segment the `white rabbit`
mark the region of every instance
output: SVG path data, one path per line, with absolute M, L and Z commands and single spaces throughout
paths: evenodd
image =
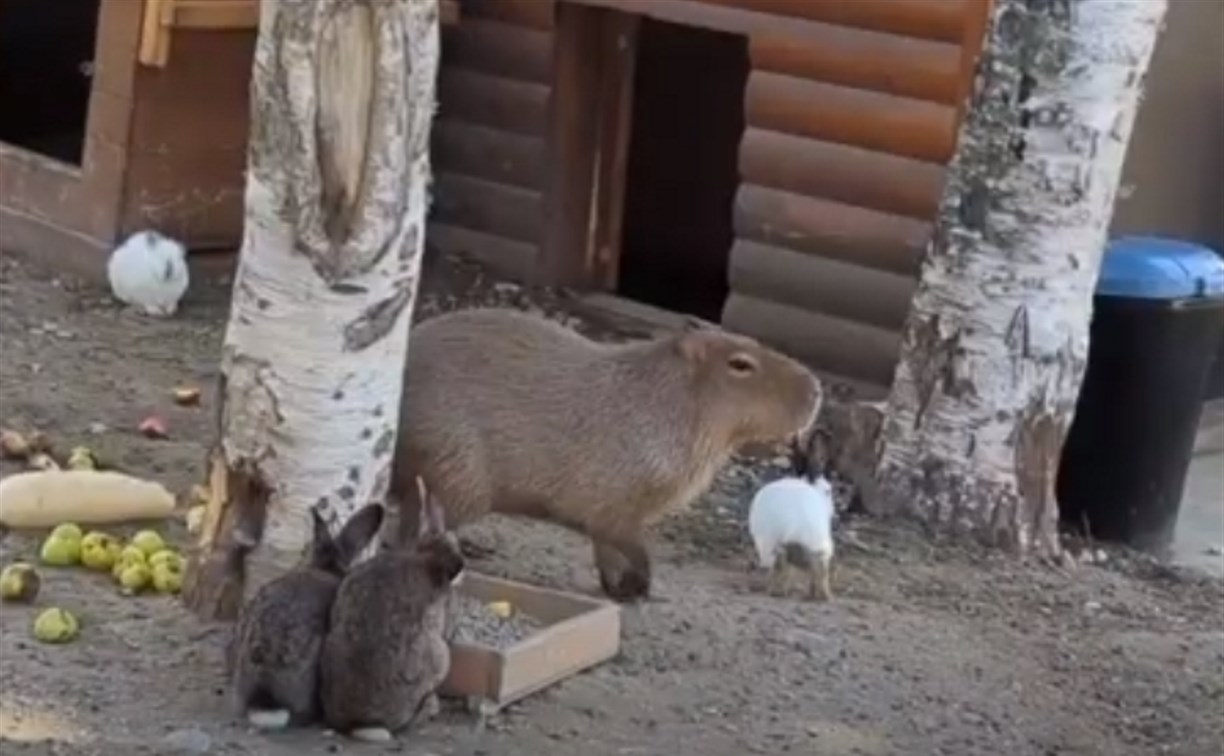
M 112 292 L 117 299 L 151 316 L 166 317 L 174 314 L 181 298 L 189 286 L 189 274 L 186 262 L 186 249 L 182 244 L 155 231 L 148 230 L 135 233 L 113 252 L 108 263 L 108 277 Z
M 791 475 L 770 482 L 759 489 L 752 499 L 748 520 L 749 530 L 756 549 L 759 566 L 770 571 L 769 592 L 777 596 L 786 592 L 790 570 L 794 567 L 806 573 L 809 580 L 809 597 L 831 600 L 830 565 L 834 550 L 832 527 L 835 512 L 832 486 L 823 474 L 813 469 L 810 452 L 797 443 L 793 448 L 793 470 Z M 812 432 L 812 443 L 816 441 L 819 432 Z

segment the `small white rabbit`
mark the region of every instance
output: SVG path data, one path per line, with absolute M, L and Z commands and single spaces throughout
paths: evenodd
M 133 234 L 113 252 L 108 263 L 108 278 L 113 295 L 119 300 L 140 310 L 149 316 L 166 317 L 175 314 L 179 301 L 189 286 L 189 275 L 186 259 L 186 249 L 182 244 L 155 231 L 145 230 Z
M 819 470 L 813 468 L 812 452 L 796 442 L 792 449 L 793 474 L 770 482 L 758 490 L 751 503 L 748 521 L 749 530 L 756 549 L 759 566 L 770 571 L 769 592 L 774 595 L 785 594 L 790 572 L 793 568 L 806 572 L 809 580 L 809 597 L 831 600 L 830 565 L 834 550 L 832 527 L 835 512 L 832 485 Z M 815 444 L 820 433 L 813 431 L 810 443 Z

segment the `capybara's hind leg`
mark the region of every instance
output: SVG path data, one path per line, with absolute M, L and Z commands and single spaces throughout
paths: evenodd
M 640 542 L 629 539 L 602 538 L 593 538 L 596 562 L 600 575 L 601 587 L 607 595 L 618 601 L 625 602 L 640 600 L 649 597 L 652 575 L 652 568 L 649 556 L 644 546 Z

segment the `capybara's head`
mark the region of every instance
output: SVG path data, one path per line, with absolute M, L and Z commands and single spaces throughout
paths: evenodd
M 715 327 L 690 323 L 689 329 L 677 337 L 676 345 L 682 357 L 692 365 L 701 414 L 734 444 L 785 441 L 812 427 L 822 401 L 822 389 L 815 375 L 799 362 L 763 345 L 751 338 L 730 333 Z

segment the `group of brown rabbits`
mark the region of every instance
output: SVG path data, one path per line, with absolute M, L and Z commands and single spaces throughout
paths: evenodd
M 446 637 L 449 590 L 461 579 L 465 564 L 454 535 L 446 531 L 443 509 L 421 484 L 419 493 L 423 511 L 417 541 L 401 546 L 383 546 L 372 558 L 348 568 L 380 530 L 385 510 L 378 503 L 366 506 L 351 517 L 333 541 L 318 511 L 313 510 L 313 543 L 304 565 L 264 585 L 241 611 L 229 646 L 227 662 L 232 707 L 260 729 L 277 729 L 321 720 L 329 727 L 364 741 L 385 741 L 420 717 L 429 718 L 439 709 L 435 692 L 449 671 L 450 653 Z
M 788 440 L 812 425 L 821 402 L 821 385 L 803 365 L 752 340 L 696 321 L 678 333 L 629 345 L 598 343 L 543 317 L 502 309 L 469 309 L 432 317 L 412 330 L 388 500 L 401 505 L 399 532 L 372 559 L 348 568 L 382 526 L 383 508 L 372 504 L 353 515 L 333 541 L 317 514 L 310 564 L 267 585 L 242 611 L 229 657 L 234 705 L 259 727 L 280 727 L 319 718 L 329 727 L 365 740 L 384 739 L 437 708 L 435 691 L 448 672 L 448 595 L 465 566 L 456 538 L 448 532 L 493 512 L 544 520 L 583 534 L 592 541 L 601 587 L 611 597 L 625 602 L 649 597 L 652 567 L 644 542 L 646 527 L 701 495 L 734 451 L 748 443 Z M 403 505 L 415 497 L 420 509 Z

